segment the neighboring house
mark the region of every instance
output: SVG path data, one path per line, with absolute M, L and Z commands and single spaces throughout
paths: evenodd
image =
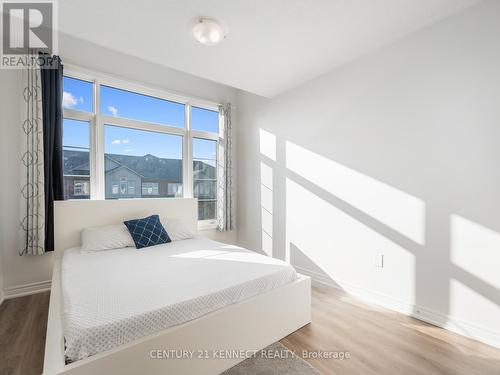
M 124 165 L 120 164 L 106 156 L 105 159 L 105 199 L 122 198 L 136 198 L 141 197 L 141 183 L 142 177 L 140 174 Z
M 64 150 L 63 166 L 64 176 L 64 193 L 65 199 L 90 199 L 90 178 L 89 157 L 89 153 L 84 151 Z
M 177 197 L 182 196 L 182 160 L 159 158 L 150 154 L 139 156 L 111 154 L 105 154 L 105 199 L 132 198 Z M 89 155 L 87 151 L 72 150 L 64 149 L 64 185 L 65 199 L 90 199 L 90 178 Z M 193 163 L 194 196 L 199 199 L 199 218 L 215 218 L 217 190 L 217 172 L 215 166 L 196 160 Z
M 153 155 L 149 154 L 142 156 L 137 156 L 110 154 L 106 154 L 106 199 L 118 198 L 157 197 L 171 197 L 182 196 L 182 160 L 159 158 Z

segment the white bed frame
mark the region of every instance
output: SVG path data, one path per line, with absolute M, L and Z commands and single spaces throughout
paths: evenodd
M 65 366 L 60 273 L 60 256 L 63 250 L 80 245 L 80 235 L 82 228 L 99 225 L 116 224 L 128 219 L 147 216 L 154 213 L 173 219 L 181 219 L 196 232 L 197 226 L 197 199 L 149 199 L 145 200 L 62 201 L 55 203 L 55 246 L 56 258 L 53 271 L 43 375 L 65 374 L 70 375 L 98 374 L 115 375 L 218 374 L 245 359 L 222 351 L 247 351 L 260 350 L 311 322 L 311 282 L 309 277 L 299 275 L 298 280 L 273 290 L 205 315 L 197 319 L 167 329 Z M 151 352 L 156 357 L 157 350 L 188 350 L 194 352 L 192 358 L 152 359 Z

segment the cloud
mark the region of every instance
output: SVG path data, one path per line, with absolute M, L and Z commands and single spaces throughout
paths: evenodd
M 63 91 L 63 96 L 62 103 L 63 107 L 67 108 L 71 108 L 79 104 L 79 103 L 83 103 L 83 97 L 77 98 L 71 93 L 69 92 Z
M 107 108 L 110 113 L 114 116 L 117 116 L 118 114 L 118 109 L 116 107 L 109 105 Z
M 126 151 L 124 152 L 128 152 L 126 153 L 131 152 L 134 150 L 129 148 L 128 148 L 124 150 Z
M 116 139 L 112 141 L 112 144 L 116 145 L 125 144 L 129 144 L 130 142 L 130 140 L 128 139 Z

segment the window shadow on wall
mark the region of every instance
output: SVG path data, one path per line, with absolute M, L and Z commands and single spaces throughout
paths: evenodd
M 272 254 L 304 267 L 327 283 L 342 288 L 344 280 L 355 279 L 364 280 L 367 289 L 376 291 L 382 288 L 388 295 L 413 307 L 409 313 L 424 320 L 451 328 L 474 338 L 475 333 L 468 331 L 467 327 L 457 327 L 456 319 L 449 323 L 447 317 L 463 310 L 467 300 L 490 305 L 490 313 L 496 309 L 500 312 L 500 292 L 498 282 L 498 265 L 488 264 L 488 259 L 497 259 L 500 251 L 500 233 L 455 214 L 441 203 L 439 194 L 416 196 L 375 178 L 360 172 L 267 131 L 260 130 L 266 140 L 261 145 L 261 176 L 272 176 L 274 217 L 262 220 L 262 224 L 270 220 L 273 226 L 265 225 L 271 236 L 274 247 Z M 384 253 L 384 268 L 378 270 L 370 256 Z M 276 218 L 276 207 L 281 207 L 283 212 Z M 262 162 L 268 171 L 262 174 Z M 425 309 L 428 305 L 434 306 L 435 310 Z M 475 321 L 472 314 L 469 321 Z

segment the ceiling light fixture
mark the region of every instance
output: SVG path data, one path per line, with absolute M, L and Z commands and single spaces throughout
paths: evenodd
M 219 43 L 227 36 L 227 32 L 220 22 L 212 18 L 200 17 L 196 21 L 193 27 L 193 35 L 197 41 L 205 45 L 211 46 Z

